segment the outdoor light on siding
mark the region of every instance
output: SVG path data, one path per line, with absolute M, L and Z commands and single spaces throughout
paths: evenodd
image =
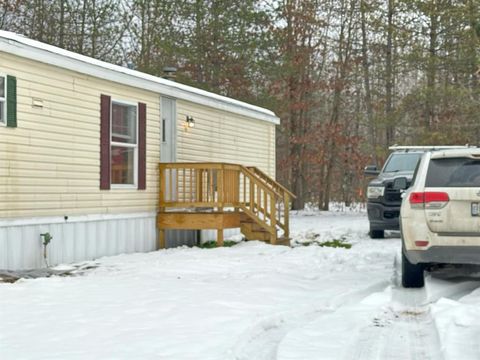
M 190 128 L 194 128 L 195 126 L 195 122 L 194 118 L 190 116 L 186 116 L 186 127 Z

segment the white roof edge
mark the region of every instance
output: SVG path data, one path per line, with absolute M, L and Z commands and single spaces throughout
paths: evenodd
M 16 55 L 92 76 L 101 78 L 165 95 L 197 103 L 276 124 L 280 124 L 280 119 L 270 110 L 193 87 L 123 67 L 98 60 L 34 40 L 12 32 L 0 30 L 0 51 Z M 81 62 L 81 68 L 78 67 Z

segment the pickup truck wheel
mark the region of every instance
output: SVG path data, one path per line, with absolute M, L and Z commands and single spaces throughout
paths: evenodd
M 423 264 L 412 264 L 405 255 L 404 251 L 402 251 L 402 286 L 405 288 L 420 288 L 424 287 L 424 268 Z
M 384 238 L 384 230 L 370 230 L 369 233 L 370 238 L 375 239 L 379 239 Z

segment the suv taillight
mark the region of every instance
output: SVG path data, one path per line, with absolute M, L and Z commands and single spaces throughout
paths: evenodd
M 444 207 L 449 201 L 449 195 L 445 192 L 412 192 L 409 197 L 409 201 L 413 208 L 414 207 L 432 209 L 439 209 Z

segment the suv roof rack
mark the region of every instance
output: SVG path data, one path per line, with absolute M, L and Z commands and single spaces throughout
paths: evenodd
M 455 149 L 457 149 L 476 148 L 476 146 L 466 145 L 460 146 L 462 145 L 453 145 L 455 146 L 448 145 L 442 146 L 444 145 L 424 146 L 404 146 L 394 145 L 389 147 L 389 150 L 406 150 L 404 151 L 413 150 L 425 150 L 423 151 L 434 150 Z

